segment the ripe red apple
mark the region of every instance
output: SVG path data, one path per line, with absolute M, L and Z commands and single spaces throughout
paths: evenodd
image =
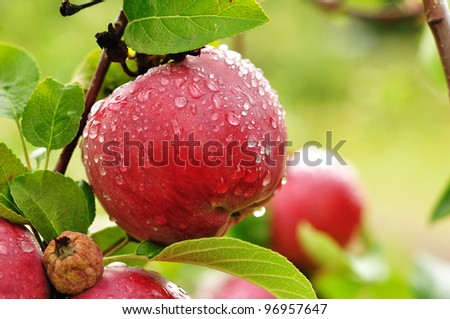
M 95 193 L 108 214 L 128 233 L 140 240 L 149 240 L 166 245 L 180 240 L 223 235 L 229 227 L 264 204 L 280 186 L 285 170 L 285 160 L 284 143 L 287 137 L 284 112 L 277 95 L 259 69 L 236 53 L 225 48 L 202 48 L 200 57 L 189 56 L 181 62 L 167 64 L 151 69 L 144 75 L 114 91 L 110 96 L 94 105 L 84 131 L 82 144 L 83 160 L 89 180 Z
M 50 288 L 42 262 L 42 252 L 35 238 L 29 230 L 23 226 L 12 223 L 0 217 L 0 299 L 38 299 L 50 297 Z
M 105 267 L 102 278 L 92 287 L 79 294 L 71 297 L 75 299 L 188 299 L 190 298 L 183 289 L 155 272 L 146 271 L 137 267 L 133 267 L 120 263 L 114 263 Z
M 199 297 L 205 299 L 274 299 L 275 297 L 270 293 L 264 289 L 243 279 L 229 275 L 223 275 L 215 276 L 206 283 L 200 286 Z
M 298 267 L 303 270 L 311 270 L 315 268 L 314 262 L 309 258 L 304 249 L 299 243 L 296 234 L 297 225 L 302 222 L 307 222 L 317 229 L 328 234 L 342 246 L 347 245 L 360 227 L 363 207 L 363 201 L 361 189 L 355 169 L 350 164 L 342 165 L 331 155 L 330 151 L 326 151 L 311 148 L 299 150 L 298 154 L 308 155 L 310 165 L 303 160 L 292 166 L 288 165 L 287 170 L 287 182 L 273 198 L 271 202 L 272 209 L 271 222 L 272 248 L 286 257 Z M 311 165 L 317 161 L 321 161 L 321 165 Z

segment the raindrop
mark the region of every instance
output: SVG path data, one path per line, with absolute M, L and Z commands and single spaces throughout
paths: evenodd
M 212 99 L 214 104 L 217 109 L 221 109 L 222 105 L 222 103 L 219 96 L 216 94 L 215 94 Z
M 212 81 L 208 80 L 205 80 L 205 84 L 207 88 L 213 92 L 218 92 L 220 90 L 218 86 Z
M 175 80 L 175 86 L 176 84 L 177 88 L 180 88 L 182 84 L 183 84 L 187 81 L 186 80 L 185 78 L 179 78 Z
M 6 255 L 8 252 L 7 246 L 5 242 L 4 241 L 0 241 L 0 254 Z
M 244 106 L 243 104 L 244 109 L 248 111 L 250 108 L 250 107 L 249 103 L 245 102 L 244 101 Z
M 211 119 L 215 121 L 218 120 L 219 116 L 218 113 L 213 113 L 211 117 Z
M 231 112 L 227 114 L 226 118 L 229 123 L 234 126 L 235 126 L 239 125 L 240 121 L 238 117 L 235 113 Z
M 228 186 L 226 182 L 225 182 L 223 177 L 220 177 L 218 184 L 217 182 L 217 187 L 216 189 L 219 194 L 224 194 L 228 190 Z
M 99 137 L 99 142 L 102 143 L 104 142 L 104 137 L 105 136 L 101 135 Z
M 163 77 L 161 80 L 161 84 L 165 86 L 165 85 L 169 84 L 169 80 L 167 78 Z
M 193 85 L 188 86 L 188 91 L 190 95 L 194 98 L 198 98 L 204 95 L 205 93 L 195 84 L 191 84 Z
M 258 89 L 258 93 L 262 96 L 266 95 L 265 94 L 265 89 L 264 91 L 263 87 L 259 87 Z
M 88 133 L 90 138 L 93 139 L 95 139 L 97 137 L 99 128 L 99 123 L 98 121 L 94 121 L 89 129 Z
M 140 92 L 137 97 L 138 102 L 143 103 L 147 101 L 148 101 L 151 91 L 149 90 L 145 90 L 147 91 Z
M 187 104 L 187 99 L 183 96 L 179 96 L 175 98 L 175 105 L 180 108 L 185 107 Z
M 99 169 L 99 172 L 101 176 L 105 176 L 106 174 L 106 170 L 102 165 Z
M 20 241 L 20 245 L 19 243 L 20 248 L 22 251 L 27 253 L 30 252 L 34 251 L 34 247 L 30 242 L 26 241 Z
M 265 187 L 269 185 L 271 181 L 271 175 L 270 171 L 267 171 L 267 172 L 264 178 L 262 183 L 263 187 Z
M 275 129 L 277 128 L 277 124 L 276 120 L 272 117 L 270 117 L 270 122 L 272 127 Z
M 124 183 L 124 179 L 122 175 L 117 175 L 115 179 L 117 185 L 123 185 Z
M 286 175 L 284 178 L 283 176 L 281 183 L 282 185 L 286 185 L 286 184 L 288 181 Z
M 111 122 L 110 126 L 111 128 L 111 132 L 114 132 L 116 130 L 117 126 L 116 122 L 114 121 L 115 122 Z
M 253 215 L 258 218 L 264 216 L 266 212 L 266 208 L 263 206 L 261 207 L 260 207 L 253 212 Z

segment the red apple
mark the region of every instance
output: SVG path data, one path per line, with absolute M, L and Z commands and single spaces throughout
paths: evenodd
M 187 239 L 223 235 L 229 227 L 264 204 L 280 186 L 285 170 L 285 155 L 283 146 L 286 139 L 285 115 L 277 95 L 259 69 L 236 53 L 225 48 L 203 48 L 200 57 L 189 56 L 181 62 L 167 64 L 151 69 L 144 75 L 117 89 L 107 98 L 98 102 L 93 108 L 84 131 L 82 144 L 83 160 L 89 180 L 97 197 L 111 218 L 128 233 L 140 240 L 150 240 L 165 245 Z
M 274 299 L 275 297 L 266 290 L 258 286 L 243 279 L 229 275 L 221 275 L 219 276 L 214 276 L 213 278 L 209 278 L 207 282 L 201 285 L 199 295 L 200 298 L 209 299 Z
M 92 287 L 79 294 L 71 297 L 75 299 L 190 299 L 184 290 L 155 272 L 146 271 L 140 268 L 128 266 L 120 263 L 114 263 L 105 267 L 102 278 Z
M 37 299 L 50 297 L 50 288 L 42 262 L 42 252 L 34 236 L 26 227 L 12 223 L 0 217 L 0 299 Z
M 271 202 L 272 210 L 271 222 L 272 248 L 286 257 L 302 270 L 311 270 L 315 267 L 314 262 L 310 259 L 301 245 L 296 235 L 297 226 L 303 222 L 307 222 L 318 230 L 326 233 L 343 246 L 347 245 L 360 227 L 363 207 L 363 201 L 361 189 L 355 169 L 350 165 L 342 165 L 336 159 L 332 157 L 330 151 L 316 150 L 309 148 L 300 150 L 297 154 L 306 154 L 311 162 L 309 166 L 303 159 L 293 166 L 287 165 L 287 182 L 273 198 Z M 321 165 L 311 165 L 316 162 L 321 161 Z

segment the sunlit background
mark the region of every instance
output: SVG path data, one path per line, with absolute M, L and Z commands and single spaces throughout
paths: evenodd
M 306 0 L 274 0 L 261 3 L 272 21 L 243 35 L 242 53 L 261 69 L 277 91 L 286 110 L 289 135 L 296 149 L 309 140 L 325 141 L 326 131 L 332 131 L 334 141 L 347 140 L 339 153 L 358 168 L 366 198 L 365 223 L 369 233 L 375 240 L 406 262 L 425 252 L 450 261 L 450 219 L 430 224 L 430 214 L 450 179 L 450 106 L 442 75 L 436 64 L 435 48 L 428 30 L 419 18 L 407 25 L 382 27 L 373 22 L 326 11 Z M 71 17 L 62 18 L 58 13 L 59 0 L 16 1 L 0 0 L 0 41 L 11 42 L 28 50 L 37 60 L 41 67 L 42 77 L 51 76 L 63 82 L 69 82 L 74 70 L 86 54 L 97 47 L 94 34 L 105 30 L 108 23 L 113 22 L 122 3 L 117 0 L 109 0 Z M 16 126 L 12 121 L 0 119 L 1 139 L 18 154 L 22 154 Z M 77 179 L 85 177 L 78 150 L 71 163 L 67 174 Z M 52 158 L 54 163 L 59 153 L 55 151 Z M 237 43 L 229 39 L 228 44 L 232 47 Z

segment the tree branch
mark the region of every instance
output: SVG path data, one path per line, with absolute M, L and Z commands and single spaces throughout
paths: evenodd
M 111 62 L 107 57 L 105 51 L 103 51 L 98 64 L 85 98 L 85 109 L 83 113 L 78 132 L 76 136 L 63 150 L 53 171 L 65 174 L 67 168 L 73 153 L 78 144 L 79 137 L 80 137 L 86 124 L 89 113 L 98 96 Z M 114 29 L 121 38 L 123 34 L 128 21 L 122 10 L 114 23 Z
M 436 42 L 438 49 L 442 65 L 444 69 L 448 89 L 450 95 L 450 14 L 447 2 L 447 0 L 423 0 L 424 10 L 425 8 L 425 14 L 428 25 L 432 32 Z

